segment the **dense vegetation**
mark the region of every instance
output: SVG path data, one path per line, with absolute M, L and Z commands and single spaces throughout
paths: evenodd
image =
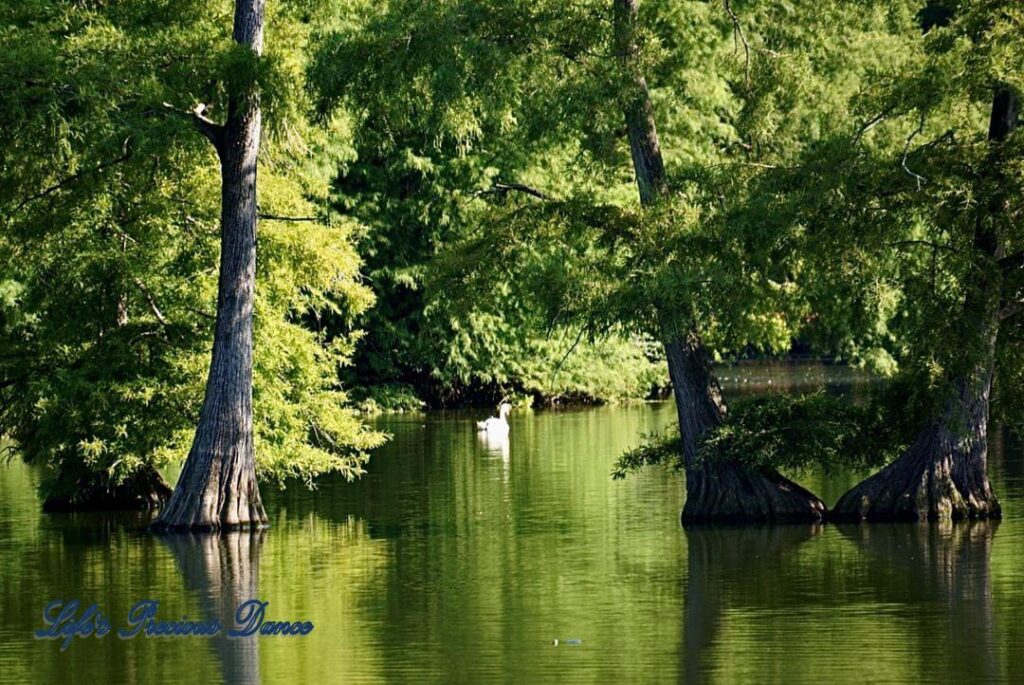
M 219 204 L 216 157 L 183 113 L 204 101 L 214 113 L 225 106 L 227 82 L 252 66 L 230 44 L 230 4 L 198 2 L 89 4 L 20 1 L 3 4 L 0 34 L 0 119 L 4 132 L 0 155 L 0 293 L 0 431 L 15 437 L 25 458 L 51 466 L 45 492 L 55 505 L 71 504 L 152 474 L 154 469 L 182 460 L 198 419 L 215 312 Z M 352 245 L 353 222 L 322 213 L 332 171 L 332 131 L 310 127 L 301 115 L 303 50 L 310 24 L 276 2 L 268 30 L 266 63 L 260 67 L 270 131 L 261 163 L 259 293 L 257 302 L 254 419 L 258 471 L 264 479 L 311 478 L 334 470 L 354 477 L 381 437 L 363 426 L 338 384 L 338 369 L 349 361 L 356 336 L 337 328 L 330 337 L 307 322 L 328 314 L 349 321 L 372 303 L 372 293 L 358 279 L 360 260 Z M 275 220 L 271 217 L 314 217 L 316 221 Z
M 374 2 L 264 1 L 76 3 L 18 0 L 0 8 L 0 128 L 0 431 L 16 439 L 25 458 L 49 466 L 48 493 L 53 504 L 82 505 L 104 492 L 157 504 L 167 494 L 156 470 L 191 453 L 188 469 L 255 452 L 255 475 L 276 482 L 337 471 L 354 478 L 381 436 L 363 426 L 355 408 L 405 408 L 530 397 L 542 401 L 599 401 L 652 395 L 672 379 L 681 433 L 625 456 L 617 473 L 651 462 L 676 460 L 688 473 L 688 518 L 822 518 L 826 506 L 778 473 L 818 463 L 864 468 L 896 462 L 839 504 L 847 518 L 998 516 L 984 470 L 989 404 L 1019 425 L 1024 377 L 1020 359 L 1022 142 L 1015 132 L 1024 61 L 1019 39 L 1024 11 L 1008 0 L 759 3 L 650 0 Z M 795 344 L 904 379 L 889 394 L 862 405 L 821 397 L 764 399 L 726 412 L 711 363 L 740 355 L 785 354 Z M 232 165 L 219 136 L 248 121 L 252 156 L 250 223 L 233 223 Z M 203 394 L 211 340 L 227 346 L 231 320 L 254 316 L 253 342 L 237 345 L 238 369 L 216 351 Z M 227 246 L 237 234 L 260 246 L 255 274 L 230 272 Z M 238 409 L 213 429 L 217 394 L 236 369 Z M 232 314 L 232 285 L 248 299 Z M 259 31 L 246 43 L 246 20 Z

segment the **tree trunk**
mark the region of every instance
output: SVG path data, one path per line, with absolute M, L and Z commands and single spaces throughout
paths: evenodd
M 721 424 L 726 411 L 717 380 L 713 373 L 707 353 L 694 331 L 683 337 L 676 337 L 665 344 L 670 376 L 675 396 L 685 458 L 687 494 L 681 517 L 683 523 L 716 522 L 810 522 L 822 520 L 827 509 L 815 495 L 773 470 L 751 468 L 732 461 L 702 459 L 699 453 L 700 445 L 706 433 Z
M 655 205 L 667 192 L 666 174 L 647 84 L 637 62 L 636 26 L 639 0 L 615 0 L 614 10 L 615 48 L 628 89 L 625 95 L 623 109 L 635 174 L 642 206 L 647 207 Z
M 252 410 L 252 338 L 256 249 L 256 179 L 261 120 L 258 91 L 254 82 L 230 98 L 226 123 L 213 136 L 221 163 L 222 191 L 220 271 L 214 345 L 204 401 L 194 441 L 171 500 L 155 525 L 159 529 L 213 530 L 228 527 L 262 527 L 268 521 L 259 494 L 254 465 Z M 257 55 L 261 53 L 264 0 L 236 0 L 233 37 L 236 42 L 249 48 Z
M 993 100 L 989 136 L 992 146 L 985 175 L 991 186 L 990 200 L 977 218 L 975 226 L 976 280 L 969 288 L 963 304 L 962 317 L 967 338 L 963 350 L 974 357 L 961 365 L 964 370 L 951 383 L 951 397 L 930 424 L 923 428 L 907 451 L 895 461 L 845 494 L 833 509 L 833 519 L 855 521 L 969 519 L 999 518 L 1002 512 L 987 477 L 987 428 L 1003 283 L 997 260 L 1003 255 L 997 225 L 1005 212 L 1006 198 L 999 178 L 1001 173 L 997 150 L 1016 126 L 1015 98 L 1009 90 L 1000 88 Z
M 825 512 L 824 504 L 811 493 L 772 470 L 754 470 L 735 462 L 710 462 L 698 458 L 699 445 L 706 433 L 721 423 L 726 409 L 699 334 L 691 323 L 663 325 L 663 340 L 678 413 L 686 460 L 687 496 L 682 515 L 683 523 L 716 521 L 741 522 L 759 521 L 800 522 L 821 520 Z M 629 90 L 624 100 L 624 113 L 641 204 L 645 207 L 655 206 L 667 193 L 666 175 L 647 84 L 637 62 L 636 27 L 638 0 L 615 0 L 614 12 L 616 49 Z M 659 313 L 664 321 L 674 322 L 679 317 L 661 307 Z

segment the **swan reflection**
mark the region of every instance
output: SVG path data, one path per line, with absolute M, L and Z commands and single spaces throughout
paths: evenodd
M 505 462 L 509 461 L 510 451 L 509 437 L 507 433 L 501 434 L 497 434 L 490 432 L 478 432 L 478 439 L 490 457 L 499 457 Z

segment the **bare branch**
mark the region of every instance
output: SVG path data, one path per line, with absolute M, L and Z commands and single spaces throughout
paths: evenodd
M 216 320 L 216 315 L 196 308 L 188 308 L 188 312 L 189 311 L 199 316 L 206 318 L 210 320 Z
M 930 247 L 934 250 L 945 250 L 955 252 L 959 250 L 951 245 L 940 244 L 925 240 L 903 240 L 888 243 L 889 246 L 896 247 L 918 245 Z
M 928 182 L 926 178 L 912 171 L 907 165 L 907 159 L 909 154 L 909 150 L 912 142 L 922 131 L 925 123 L 925 116 L 922 111 L 920 118 L 919 125 L 911 134 L 907 139 L 903 152 L 901 163 L 901 167 L 905 172 L 916 180 L 918 190 L 920 190 L 923 184 Z
M 744 34 L 738 17 L 732 8 L 730 0 L 723 0 L 723 5 L 733 24 L 734 34 L 734 46 L 737 40 L 742 43 L 745 61 L 745 85 L 749 88 L 750 80 L 750 46 Z
M 944 142 L 951 141 L 955 141 L 955 129 L 950 129 L 933 140 L 921 146 L 918 150 L 923 150 L 930 149 Z
M 1024 311 L 1024 300 L 1011 302 L 1006 304 L 1000 308 L 998 316 L 1001 321 L 1012 317 Z
M 296 217 L 267 214 L 262 213 L 258 215 L 259 219 L 275 221 L 294 222 L 319 222 L 322 220 L 318 217 Z
M 859 128 L 853 139 L 853 145 L 857 145 L 865 134 L 881 122 L 894 110 L 895 106 L 890 106 L 875 116 L 863 123 Z
M 556 365 L 552 373 L 553 379 L 560 372 L 562 367 L 565 362 L 577 348 L 591 323 L 589 319 L 581 327 L 574 341 Z
M 495 182 L 490 189 L 479 191 L 476 195 L 496 194 L 505 195 L 509 192 L 520 192 L 542 200 L 550 200 L 551 198 L 542 192 L 536 189 L 526 185 L 517 183 L 505 183 Z
M 143 294 L 151 310 L 155 317 L 162 326 L 167 327 L 169 323 L 160 310 L 151 292 L 139 278 L 134 278 L 133 282 Z
M 222 139 L 223 126 L 213 121 L 206 116 L 207 105 L 202 103 L 197 104 L 191 111 L 187 112 L 178 109 L 169 103 L 163 101 L 164 108 L 170 112 L 189 119 L 201 133 L 211 141 L 215 147 L 219 150 Z

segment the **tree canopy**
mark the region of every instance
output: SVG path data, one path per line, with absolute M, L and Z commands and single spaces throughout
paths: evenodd
M 0 120 L 5 141 L 0 152 L 0 274 L 0 349 L 0 430 L 16 438 L 26 458 L 52 466 L 51 495 L 70 495 L 92 476 L 116 485 L 143 469 L 175 463 L 186 453 L 201 399 L 216 293 L 219 200 L 216 156 L 194 128 L 192 108 L 203 102 L 214 113 L 224 108 L 229 84 L 254 77 L 260 81 L 270 133 L 261 167 L 255 402 L 258 470 L 265 479 L 312 478 L 324 472 L 360 473 L 368 450 L 382 441 L 346 406 L 337 371 L 349 361 L 358 333 L 351 328 L 326 335 L 315 323 L 327 314 L 348 322 L 372 303 L 372 294 L 359 278 L 360 259 L 351 243 L 357 224 L 330 213 L 326 198 L 341 129 L 310 126 L 305 116 L 304 47 L 315 19 L 301 3 L 273 3 L 268 24 L 268 52 L 257 64 L 240 58 L 230 40 L 230 3 L 178 2 L 78 4 L 21 0 L 3 5 Z

